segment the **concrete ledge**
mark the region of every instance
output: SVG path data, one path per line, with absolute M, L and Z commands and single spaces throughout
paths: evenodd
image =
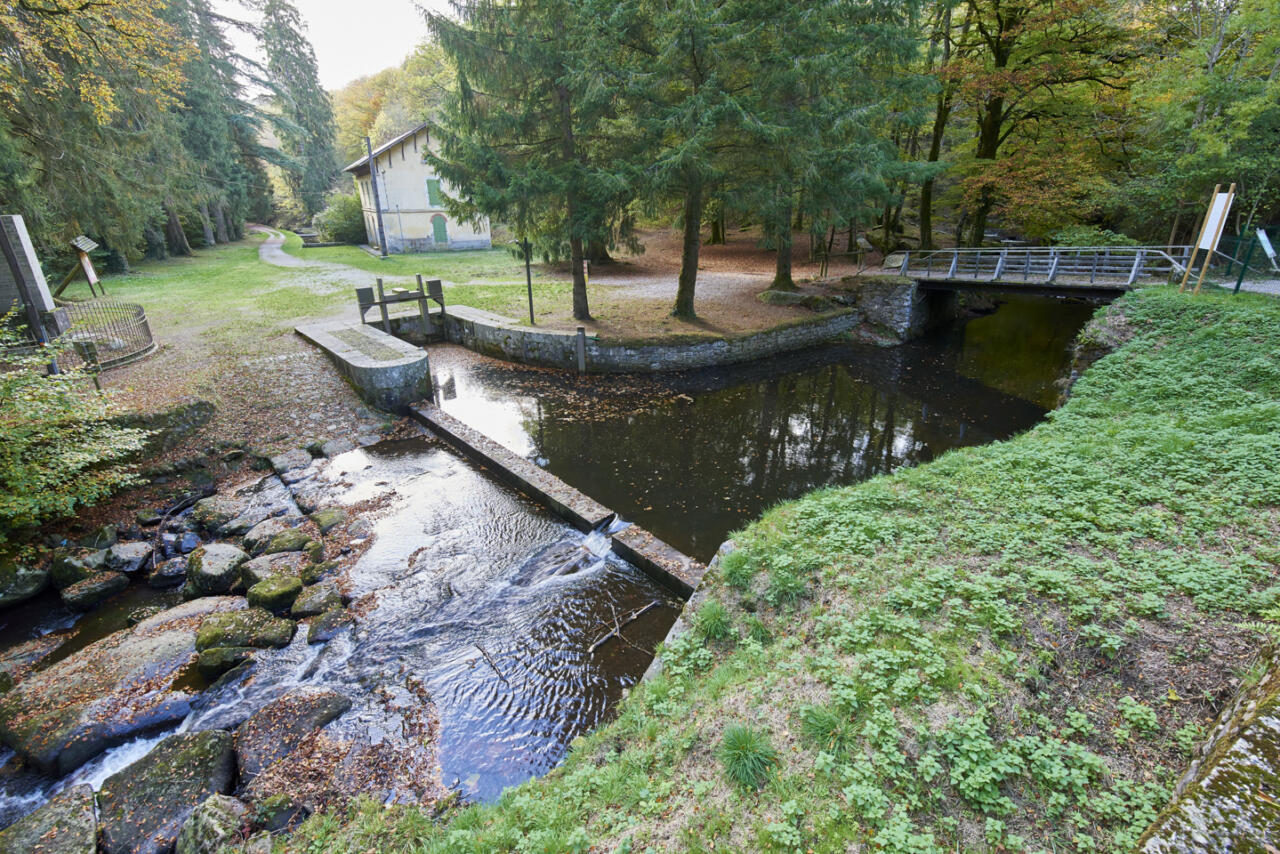
M 466 456 L 489 470 L 501 480 L 543 504 L 584 533 L 596 529 L 615 513 L 530 461 L 519 456 L 431 404 L 420 404 L 410 408 L 410 415 Z M 619 557 L 632 563 L 656 581 L 685 598 L 692 594 L 705 570 L 703 566 L 635 524 L 612 536 L 612 549 Z
M 356 323 L 322 322 L 295 327 L 297 333 L 326 352 L 341 374 L 349 379 L 366 402 L 387 410 L 400 411 L 412 403 L 430 395 L 431 385 L 428 357 L 426 352 L 373 327 Z

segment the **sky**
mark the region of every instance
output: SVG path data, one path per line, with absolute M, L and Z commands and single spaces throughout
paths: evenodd
M 341 88 L 353 80 L 399 64 L 427 34 L 425 22 L 414 0 L 292 0 L 308 27 L 308 35 L 314 47 L 319 67 L 321 85 L 331 91 Z M 420 6 L 434 10 L 447 11 L 447 0 L 419 0 Z M 256 45 L 233 38 L 239 51 L 252 56 L 257 54 Z M 227 0 L 217 3 L 233 15 L 244 15 L 243 10 L 235 10 Z

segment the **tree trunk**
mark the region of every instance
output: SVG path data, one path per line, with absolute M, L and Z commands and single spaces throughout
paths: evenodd
M 694 299 L 700 243 L 700 231 L 703 208 L 703 189 L 700 183 L 695 182 L 686 192 L 684 202 L 684 211 L 682 255 L 675 306 L 672 312 L 673 316 L 685 319 L 695 318 Z
M 931 135 L 929 152 L 927 162 L 936 163 L 940 159 L 941 147 L 951 111 L 955 85 L 949 82 L 939 91 Z M 919 207 L 920 235 L 920 249 L 933 249 L 932 207 L 935 182 L 935 177 L 930 177 L 922 183 Z M 951 11 L 948 7 L 944 12 L 940 25 L 943 47 L 943 53 L 939 68 L 944 68 L 949 65 L 951 54 Z M 968 26 L 967 19 L 963 28 L 967 31 Z
M 586 250 L 586 258 L 592 264 L 598 264 L 611 263 L 613 260 L 609 253 L 606 245 L 602 240 L 594 239 L 588 242 Z
M 725 243 L 725 220 L 722 207 L 720 211 L 712 220 L 710 226 L 710 236 L 707 242 L 710 245 L 721 245 Z
M 171 255 L 191 256 L 192 252 L 176 210 L 171 201 L 164 205 L 167 218 L 165 229 L 165 236 L 168 250 Z
M 573 311 L 574 318 L 581 321 L 587 321 L 592 319 L 589 312 L 585 277 L 583 267 L 584 258 L 583 243 L 579 237 L 570 237 L 570 259 L 573 281 L 572 289 Z
M 144 256 L 154 260 L 163 260 L 168 257 L 168 253 L 163 232 L 159 229 L 152 226 L 145 226 L 143 232 L 146 246 Z
M 1003 124 L 1003 98 L 996 97 L 986 104 L 982 115 L 976 155 L 977 160 L 995 161 L 998 150 L 1001 128 Z M 988 216 L 994 204 L 994 196 L 989 185 L 984 184 L 979 196 L 979 202 L 974 212 L 969 245 L 980 247 L 984 241 Z
M 219 203 L 214 206 L 214 212 L 217 238 L 220 243 L 227 243 L 231 242 L 231 236 L 228 230 L 226 207 L 224 203 Z
M 775 277 L 771 285 L 772 289 L 792 290 L 796 287 L 792 277 L 792 232 L 790 228 L 792 208 L 792 201 L 791 194 L 788 189 L 785 194 L 786 201 L 785 206 L 777 220 L 777 253 L 775 271 Z
M 207 203 L 202 202 L 198 207 L 198 212 L 200 216 L 202 226 L 203 236 L 206 246 L 212 246 L 216 245 L 216 240 L 214 234 Z

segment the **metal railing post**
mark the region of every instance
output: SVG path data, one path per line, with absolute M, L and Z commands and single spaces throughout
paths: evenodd
M 959 249 L 952 249 L 952 257 L 947 276 L 948 279 L 954 279 L 956 275 L 959 259 Z
M 1127 286 L 1132 286 L 1134 283 L 1142 266 L 1144 254 L 1144 250 L 1139 248 L 1136 253 L 1134 262 L 1126 283 Z

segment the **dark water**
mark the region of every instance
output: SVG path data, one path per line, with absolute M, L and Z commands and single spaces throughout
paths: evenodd
M 1049 299 L 1008 300 L 995 312 L 902 347 L 831 346 L 743 366 L 690 373 L 662 380 L 610 377 L 569 378 L 549 372 L 514 368 L 449 348 L 431 349 L 442 408 L 695 557 L 707 560 L 727 535 L 776 503 L 827 485 L 852 483 L 905 466 L 927 461 L 949 449 L 1008 437 L 1035 425 L 1060 397 L 1056 383 L 1069 368 L 1069 344 L 1095 309 L 1093 305 Z

